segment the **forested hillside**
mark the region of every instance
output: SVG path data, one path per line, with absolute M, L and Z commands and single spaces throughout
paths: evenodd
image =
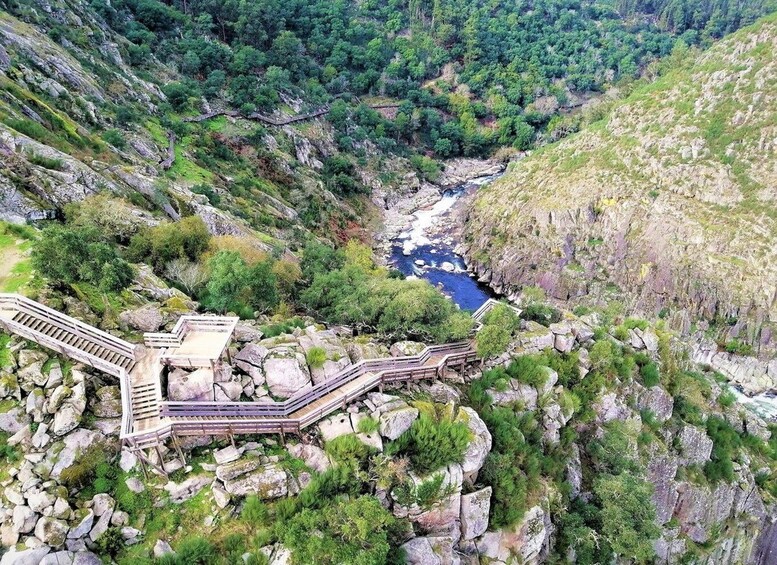
M 772 347 L 770 321 L 775 319 L 775 170 L 775 106 L 777 19 L 772 15 L 722 41 L 700 55 L 678 52 L 663 78 L 636 90 L 607 116 L 557 144 L 546 146 L 515 166 L 505 177 L 480 193 L 472 209 L 468 226 L 468 249 L 477 269 L 496 287 L 507 292 L 524 284 L 539 284 L 558 299 L 602 301 L 616 299 L 652 315 L 674 316 L 678 328 L 691 328 L 688 314 L 712 321 L 711 331 L 724 342 L 737 337 L 768 353 Z

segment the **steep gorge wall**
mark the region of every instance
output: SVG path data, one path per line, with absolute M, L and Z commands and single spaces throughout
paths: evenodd
M 622 298 L 630 309 L 656 314 L 664 308 L 681 308 L 700 318 L 748 318 L 758 328 L 777 315 L 777 166 L 777 99 L 773 94 L 777 85 L 777 19 L 773 15 L 729 37 L 684 67 L 669 72 L 653 84 L 638 89 L 607 117 L 557 144 L 543 148 L 513 166 L 503 178 L 482 190 L 468 213 L 464 247 L 474 270 L 497 290 L 509 294 L 526 285 L 540 285 L 553 298 L 564 300 L 588 296 L 595 299 Z M 751 340 L 760 338 L 751 328 Z

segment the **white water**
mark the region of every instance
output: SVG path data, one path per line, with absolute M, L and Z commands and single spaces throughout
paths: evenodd
M 726 388 L 733 393 L 738 403 L 745 406 L 763 418 L 772 421 L 777 420 L 777 397 L 772 396 L 767 393 L 763 393 L 750 397 L 744 394 L 734 387 L 730 386 Z

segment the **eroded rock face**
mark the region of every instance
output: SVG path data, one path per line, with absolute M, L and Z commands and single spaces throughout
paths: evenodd
M 461 530 L 462 539 L 466 540 L 470 540 L 480 536 L 485 532 L 488 526 L 488 522 L 490 507 L 490 498 L 493 490 L 490 486 L 483 489 L 467 494 L 461 496 L 461 510 L 460 514 Z
M 310 375 L 304 355 L 288 351 L 277 350 L 272 350 L 264 362 L 263 366 L 267 385 L 271 393 L 278 398 L 288 398 L 299 392 L 312 388 Z
M 518 563 L 535 564 L 540 562 L 547 548 L 552 530 L 552 524 L 549 516 L 538 505 L 529 509 L 519 524 L 511 530 L 502 530 L 495 532 L 487 532 L 475 541 L 480 556 L 506 563 L 510 562 L 514 555 L 518 557 Z
M 755 219 L 750 207 L 737 205 L 750 193 L 759 195 L 762 206 L 772 212 L 775 202 L 771 150 L 773 142 L 760 141 L 763 130 L 772 141 L 776 107 L 767 78 L 777 75 L 772 50 L 776 26 L 771 21 L 745 34 L 725 39 L 699 56 L 698 67 L 693 67 L 646 96 L 634 95 L 613 111 L 604 127 L 590 127 L 555 144 L 550 151 L 536 152 L 515 165 L 500 179 L 478 191 L 467 222 L 468 255 L 472 268 L 505 295 L 529 285 L 539 285 L 553 298 L 565 300 L 584 295 L 607 296 L 607 282 L 622 290 L 628 308 L 654 312 L 674 303 L 704 317 L 747 315 L 751 319 L 775 319 L 777 310 L 774 298 L 777 278 L 777 250 L 767 213 Z M 738 142 L 721 148 L 702 134 L 705 118 L 720 111 L 729 116 L 727 134 Z M 731 158 L 748 171 L 742 176 L 731 174 Z M 757 55 L 742 45 L 763 45 L 767 48 Z M 753 100 L 760 100 L 758 113 L 753 111 Z M 720 205 L 713 213 L 707 210 L 712 203 Z
M 460 419 L 466 421 L 472 436 L 465 452 L 463 460 L 461 464 L 463 473 L 470 478 L 477 474 L 483 465 L 492 447 L 492 437 L 485 424 L 475 410 L 469 407 L 460 406 Z

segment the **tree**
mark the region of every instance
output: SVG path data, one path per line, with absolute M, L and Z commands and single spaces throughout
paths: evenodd
M 188 295 L 195 295 L 208 280 L 208 273 L 206 268 L 201 263 L 193 262 L 181 258 L 168 262 L 165 268 L 165 275 L 168 279 L 181 285 Z
M 206 286 L 208 306 L 220 312 L 224 312 L 237 307 L 244 291 L 249 286 L 250 274 L 244 261 L 236 251 L 219 251 L 209 262 L 211 274 Z
M 660 534 L 660 530 L 655 521 L 655 508 L 651 499 L 653 488 L 650 483 L 627 472 L 616 475 L 603 475 L 594 482 L 594 492 L 601 504 L 602 534 L 607 540 L 616 554 L 626 560 L 633 560 L 639 563 L 651 563 L 655 554 L 652 543 Z
M 115 247 L 105 241 L 99 231 L 93 227 L 75 227 L 54 225 L 45 229 L 34 245 L 31 257 L 34 268 L 56 285 L 61 286 L 74 283 L 85 282 L 97 286 L 104 291 L 119 291 L 128 286 L 134 276 L 131 266 L 119 256 Z
M 249 269 L 248 278 L 250 289 L 249 305 L 255 310 L 266 311 L 278 305 L 279 299 L 276 276 L 273 270 L 273 260 L 266 260 L 258 263 Z

